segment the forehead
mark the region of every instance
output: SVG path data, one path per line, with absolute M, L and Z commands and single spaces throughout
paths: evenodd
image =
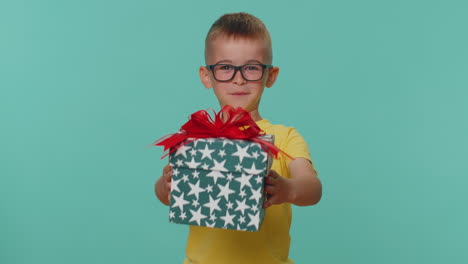
M 253 62 L 268 63 L 269 46 L 267 41 L 260 39 L 237 37 L 220 36 L 213 39 L 208 42 L 206 48 L 206 58 L 207 64 L 214 64 L 222 62 L 238 65 Z

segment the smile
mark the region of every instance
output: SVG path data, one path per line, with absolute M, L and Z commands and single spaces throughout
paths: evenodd
M 231 93 L 231 95 L 247 95 L 250 93 L 244 92 L 234 92 L 236 93 Z

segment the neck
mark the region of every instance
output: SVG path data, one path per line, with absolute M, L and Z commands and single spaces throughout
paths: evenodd
M 259 113 L 258 110 L 259 109 L 256 109 L 254 110 L 250 112 L 249 112 L 252 118 L 255 122 L 262 120 L 262 118 Z

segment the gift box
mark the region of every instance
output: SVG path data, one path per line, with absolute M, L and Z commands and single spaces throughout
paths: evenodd
M 258 231 L 261 226 L 265 212 L 263 208 L 263 203 L 265 199 L 264 186 L 264 180 L 271 166 L 272 158 L 259 143 L 248 140 L 239 140 L 223 138 L 207 138 L 189 139 L 173 149 L 169 156 L 169 162 L 173 170 L 170 198 L 169 220 L 173 223 L 239 230 L 244 231 Z M 266 141 L 273 142 L 273 135 L 264 135 L 259 137 Z
M 201 110 L 192 114 L 187 122 L 183 125 L 177 133 L 167 135 L 155 141 L 152 145 L 164 147 L 164 151 L 170 151 L 161 158 L 169 156 L 169 162 L 173 170 L 171 187 L 169 221 L 175 223 L 248 231 L 258 231 L 261 226 L 265 212 L 263 208 L 263 203 L 265 199 L 264 188 L 264 181 L 272 162 L 272 157 L 277 157 L 280 153 L 292 159 L 293 158 L 273 144 L 274 137 L 261 130 L 246 110 L 226 105 L 212 118 L 206 110 Z

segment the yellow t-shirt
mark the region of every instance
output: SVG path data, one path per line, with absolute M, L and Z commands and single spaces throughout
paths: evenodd
M 289 233 L 292 215 L 290 204 L 285 203 L 278 205 L 274 205 L 266 209 L 263 224 L 258 232 L 238 231 L 225 229 L 194 226 L 190 227 L 186 250 L 186 258 L 183 263 L 186 264 L 247 264 L 251 263 L 258 264 L 290 264 L 294 262 L 288 258 L 290 243 L 290 237 Z M 256 123 L 267 134 L 271 134 L 275 136 L 275 145 L 290 155 L 295 158 L 301 157 L 311 160 L 307 144 L 304 140 L 294 128 L 287 127 L 280 125 L 272 125 L 266 120 L 261 120 Z M 284 177 L 290 178 L 288 165 L 291 160 L 280 154 L 278 158 L 273 160 L 272 169 Z

